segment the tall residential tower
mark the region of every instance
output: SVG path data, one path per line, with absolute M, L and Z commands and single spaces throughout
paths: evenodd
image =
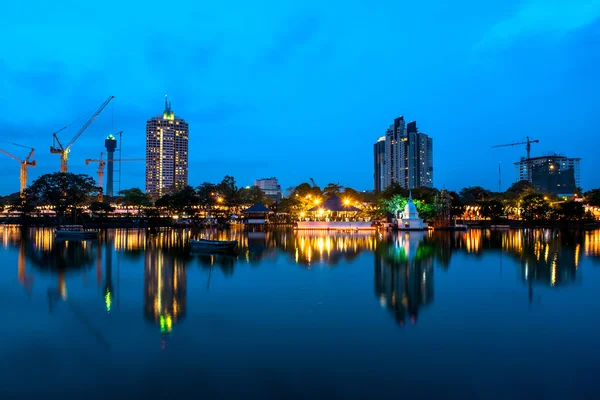
M 395 119 L 393 124 L 386 130 L 385 143 L 382 186 L 378 189 L 377 180 L 378 168 L 382 168 L 377 153 L 379 143 L 383 138 L 379 139 L 375 146 L 375 172 L 376 176 L 375 191 L 382 190 L 394 183 L 398 183 L 402 187 L 408 189 L 420 187 L 433 187 L 433 141 L 426 134 L 419 132 L 415 121 L 406 124 L 402 116 Z
M 182 118 L 175 116 L 170 103 L 165 97 L 165 109 L 163 114 L 149 119 L 146 126 L 146 193 L 154 199 L 174 190 L 179 190 L 188 185 L 188 124 Z

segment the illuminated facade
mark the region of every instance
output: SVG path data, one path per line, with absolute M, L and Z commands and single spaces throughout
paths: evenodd
M 254 181 L 254 186 L 256 186 L 263 191 L 264 195 L 277 202 L 281 200 L 283 193 L 276 177 L 271 178 L 265 178 L 259 179 Z
M 153 198 L 159 197 L 173 190 L 179 190 L 188 185 L 188 138 L 189 130 L 187 122 L 175 115 L 171 108 L 171 103 L 165 99 L 165 109 L 162 115 L 154 117 L 147 121 L 146 128 L 146 193 Z
M 531 181 L 538 191 L 546 193 L 573 195 L 580 186 L 580 158 L 571 158 L 554 154 L 556 155 L 543 156 L 527 159 L 523 158 L 515 164 L 517 175 L 517 181 L 529 179 L 528 168 L 531 168 Z
M 375 192 L 379 192 L 383 190 L 384 186 L 385 170 L 385 164 L 386 136 L 381 136 L 374 145 L 374 188 Z
M 396 182 L 406 189 L 422 187 L 433 187 L 433 140 L 427 135 L 418 131 L 415 120 L 406 124 L 403 116 L 395 119 L 393 124 L 387 129 L 385 137 L 384 166 L 383 189 Z M 375 172 L 377 173 L 377 162 L 376 160 Z

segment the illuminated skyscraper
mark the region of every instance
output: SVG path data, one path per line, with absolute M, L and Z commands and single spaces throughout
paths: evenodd
M 171 108 L 171 104 L 165 97 L 165 109 L 162 115 L 154 117 L 147 121 L 146 130 L 146 193 L 155 198 L 159 197 L 170 191 L 181 189 L 188 185 L 188 124 L 181 117 L 176 117 Z
M 395 119 L 393 124 L 387 129 L 385 137 L 385 148 L 381 191 L 395 182 L 404 188 L 409 189 L 421 187 L 433 187 L 433 140 L 425 134 L 418 131 L 415 120 L 406 124 L 402 116 Z M 375 168 L 377 169 L 377 162 Z
M 374 145 L 374 189 L 376 193 L 382 191 L 385 186 L 384 182 L 385 174 L 385 154 L 386 136 L 381 136 Z

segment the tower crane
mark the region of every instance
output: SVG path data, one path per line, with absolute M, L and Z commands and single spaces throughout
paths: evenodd
M 84 125 L 68 144 L 64 147 L 58 138 L 57 133 L 61 131 L 53 133 L 53 144 L 50 148 L 50 153 L 54 154 L 58 154 L 61 156 L 60 165 L 60 172 L 65 173 L 67 172 L 68 168 L 67 166 L 68 156 L 71 147 L 75 142 L 104 109 L 108 104 L 115 96 L 110 96 L 100 107 Z
M 104 153 L 101 151 L 99 159 L 85 159 L 86 166 L 93 162 L 98 163 L 98 168 L 97 172 L 98 176 L 98 186 L 102 189 L 100 198 L 102 198 L 103 188 L 104 168 L 107 163 L 124 162 L 141 161 L 145 161 L 145 158 L 123 159 L 115 159 L 105 160 L 102 158 Z
M 27 168 L 31 166 L 32 167 L 36 167 L 36 161 L 32 160 L 34 152 L 34 148 L 32 148 L 14 143 L 11 144 L 30 149 L 30 151 L 26 158 L 22 160 L 8 152 L 0 148 L 0 152 L 17 161 L 21 163 L 20 174 L 20 194 L 22 198 L 27 185 Z
M 528 181 L 532 182 L 531 181 L 531 169 L 530 162 L 531 144 L 534 143 L 539 143 L 539 140 L 530 140 L 529 136 L 526 136 L 526 141 L 524 142 L 519 142 L 507 144 L 504 144 L 492 146 L 492 148 L 506 147 L 526 144 L 526 152 L 527 156 L 526 159 L 527 167 Z

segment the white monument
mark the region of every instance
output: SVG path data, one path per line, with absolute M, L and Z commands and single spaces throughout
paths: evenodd
M 404 212 L 400 213 L 398 220 L 398 230 L 422 230 L 427 229 L 427 224 L 424 224 L 423 220 L 419 216 L 416 206 L 412 199 L 412 193 L 410 193 L 408 201 L 404 209 Z

